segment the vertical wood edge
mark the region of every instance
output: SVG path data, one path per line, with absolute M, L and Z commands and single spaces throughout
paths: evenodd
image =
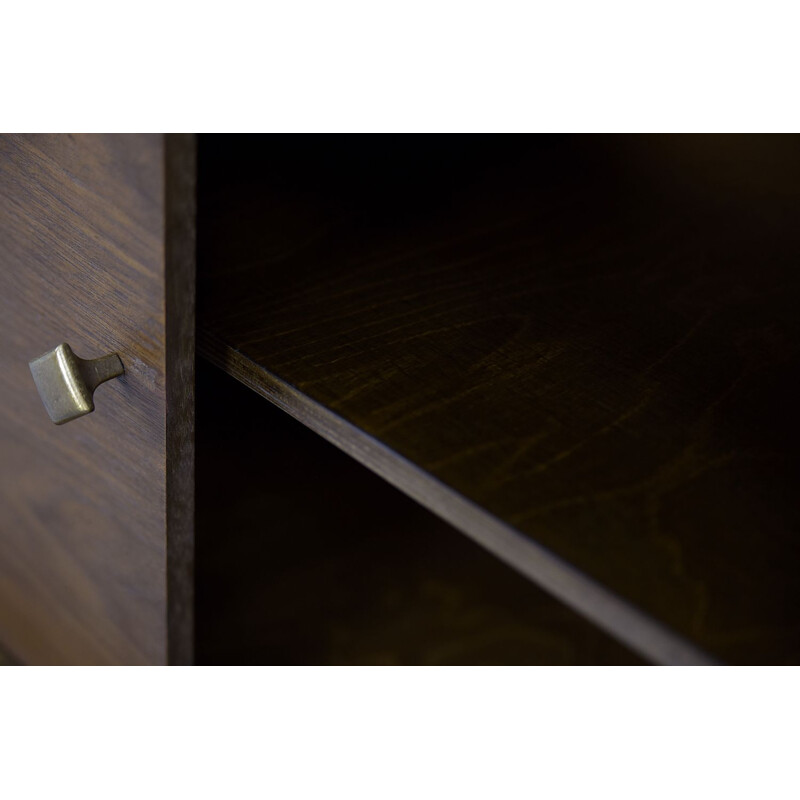
M 167 655 L 169 665 L 188 665 L 194 662 L 194 563 L 195 315 L 196 236 L 196 140 L 193 134 L 166 134 L 164 144 L 165 174 L 165 302 L 166 376 L 166 524 L 167 550 Z

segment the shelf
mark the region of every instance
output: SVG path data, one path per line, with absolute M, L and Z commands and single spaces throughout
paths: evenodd
M 800 363 L 796 216 L 800 179 L 797 139 L 775 137 L 581 137 L 420 139 L 201 138 L 199 167 L 198 340 L 200 352 L 651 661 L 666 663 L 790 663 L 800 657 L 800 600 L 795 568 L 800 554 L 798 395 L 795 385 Z
M 214 367 L 200 363 L 198 377 L 197 438 L 197 663 L 213 664 L 640 664 L 633 654 L 360 465 Z

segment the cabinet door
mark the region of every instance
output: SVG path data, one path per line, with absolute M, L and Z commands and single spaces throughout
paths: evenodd
M 23 662 L 54 664 L 156 664 L 190 662 L 192 633 L 194 262 L 194 141 L 188 136 L 134 135 L 10 135 L 0 137 L 0 643 Z M 94 412 L 58 427 L 48 419 L 27 363 L 64 341 L 85 360 L 116 352 L 122 358 L 125 374 L 98 387 Z

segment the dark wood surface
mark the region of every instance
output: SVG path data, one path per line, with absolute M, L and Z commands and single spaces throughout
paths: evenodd
M 169 134 L 164 137 L 165 210 L 164 257 L 166 432 L 166 490 L 168 663 L 175 665 L 188 665 L 194 662 L 194 606 L 195 464 L 194 441 L 195 407 L 195 333 L 196 177 L 197 173 L 195 136 L 190 134 Z
M 655 662 L 703 662 L 709 657 L 736 663 L 796 663 L 800 654 L 800 593 L 795 569 L 800 555 L 798 396 L 800 357 L 798 290 L 800 162 L 797 137 L 592 137 L 417 139 L 202 139 L 200 150 L 200 234 L 199 335 L 203 351 L 219 365 L 277 403 Z
M 638 659 L 604 633 L 479 548 L 435 516 L 223 372 L 201 361 L 198 367 L 197 446 L 197 661 L 201 664 L 634 664 Z
M 0 649 L 0 666 L 17 666 L 18 663 L 11 654 L 1 648 Z
M 191 215 L 190 178 L 176 180 L 176 172 L 193 175 L 193 139 L 174 139 L 167 145 L 161 135 L 107 136 L 72 135 L 8 136 L 0 138 L 0 541 L 0 641 L 23 662 L 48 664 L 165 663 L 170 649 L 184 660 L 191 658 L 191 630 L 168 630 L 168 606 L 180 609 L 180 625 L 191 625 L 191 599 L 185 581 L 168 586 L 168 577 L 186 570 L 190 555 L 192 495 L 178 479 L 170 481 L 169 458 L 191 459 L 193 409 L 184 404 L 168 409 L 168 400 L 194 383 L 189 337 L 192 321 L 193 260 L 186 246 L 192 230 L 184 218 Z M 125 376 L 103 385 L 95 395 L 96 412 L 58 428 L 48 420 L 28 370 L 28 361 L 64 340 L 84 359 L 118 351 L 125 366 Z M 174 529 L 178 543 L 167 541 Z

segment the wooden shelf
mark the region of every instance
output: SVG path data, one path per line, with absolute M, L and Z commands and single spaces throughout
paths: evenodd
M 203 363 L 198 372 L 197 439 L 197 663 L 212 664 L 637 664 L 636 656 L 402 494 L 227 375 Z
M 798 393 L 795 387 L 800 361 L 796 216 L 800 179 L 797 139 L 774 137 L 618 137 L 514 139 L 306 139 L 200 138 L 199 162 L 198 343 L 203 354 L 641 654 L 663 663 L 790 663 L 800 657 L 800 595 L 795 569 L 800 554 Z

